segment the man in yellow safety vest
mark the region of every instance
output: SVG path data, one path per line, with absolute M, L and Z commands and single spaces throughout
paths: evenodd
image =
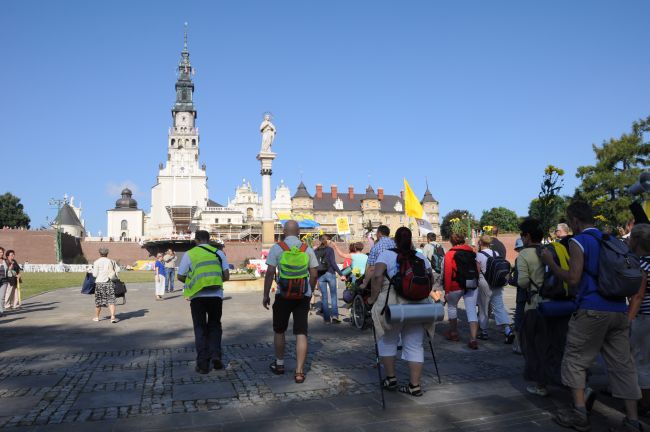
M 212 366 L 216 370 L 223 368 L 221 348 L 222 330 L 221 322 L 223 295 L 223 282 L 229 280 L 229 265 L 224 252 L 209 244 L 211 235 L 206 231 L 200 230 L 195 232 L 195 240 L 196 246 L 184 254 L 178 269 L 178 280 L 184 283 L 183 295 L 190 301 L 191 312 L 193 323 L 197 356 L 195 369 L 197 373 L 208 374 Z

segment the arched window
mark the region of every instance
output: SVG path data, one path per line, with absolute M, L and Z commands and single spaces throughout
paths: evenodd
M 128 224 L 127 220 L 122 220 L 121 223 L 121 230 L 128 230 Z
M 196 139 L 192 139 L 192 146 L 196 146 Z
M 175 139 L 171 139 L 171 146 L 173 147 L 175 144 L 176 140 Z

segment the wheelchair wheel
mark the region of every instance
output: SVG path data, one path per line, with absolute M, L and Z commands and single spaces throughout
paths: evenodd
M 366 307 L 364 303 L 363 299 L 361 295 L 356 295 L 353 300 L 351 309 L 352 315 L 352 322 L 355 327 L 359 329 L 363 329 L 365 325 L 366 319 Z

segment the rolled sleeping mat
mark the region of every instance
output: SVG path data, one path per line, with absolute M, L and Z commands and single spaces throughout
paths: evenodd
M 444 320 L 444 307 L 442 303 L 422 303 L 420 304 L 397 304 L 389 305 L 385 313 L 388 324 L 429 324 Z

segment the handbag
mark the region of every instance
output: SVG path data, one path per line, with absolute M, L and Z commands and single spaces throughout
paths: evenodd
M 127 291 L 127 289 L 125 283 L 119 279 L 115 270 L 115 262 L 113 261 L 114 276 L 110 279 L 113 285 L 114 293 L 116 297 L 124 297 Z
M 85 279 L 82 285 L 81 292 L 82 294 L 86 294 L 91 295 L 95 293 L 95 277 L 91 274 L 93 273 L 86 273 Z

